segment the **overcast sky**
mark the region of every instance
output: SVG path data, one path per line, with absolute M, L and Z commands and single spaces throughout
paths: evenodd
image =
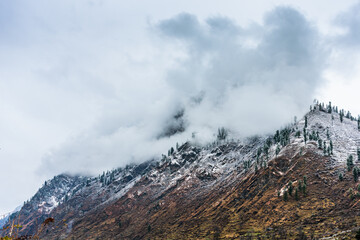
M 249 2 L 235 0 L 217 1 L 172 0 L 136 1 L 64 0 L 60 1 L 38 0 L 30 1 L 12 0 L 0 2 L 0 150 L 2 193 L 0 200 L 0 213 L 8 212 L 32 196 L 45 180 L 63 172 L 87 174 L 94 174 L 133 162 L 139 162 L 158 156 L 170 147 L 188 140 L 194 131 L 198 143 L 211 142 L 218 127 L 224 126 L 231 130 L 233 137 L 245 137 L 250 135 L 270 133 L 292 120 L 294 116 L 302 117 L 314 98 L 348 109 L 356 116 L 360 113 L 358 92 L 360 71 L 360 2 L 353 0 L 284 1 L 256 0 Z M 167 137 L 168 129 L 184 127 L 184 132 Z M 180 112 L 182 117 L 174 119 Z

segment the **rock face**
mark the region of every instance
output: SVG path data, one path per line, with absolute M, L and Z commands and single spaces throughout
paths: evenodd
M 353 170 L 348 171 L 347 162 L 348 156 L 352 155 L 354 159 L 354 168 L 359 165 L 357 153 L 360 139 L 357 122 L 346 118 L 341 123 L 337 113 L 328 113 L 315 109 L 306 115 L 307 123 L 305 130 L 307 141 L 304 141 L 305 118 L 279 131 L 274 136 L 256 137 L 236 142 L 216 142 L 204 147 L 198 147 L 188 143 L 181 146 L 172 154 L 161 159 L 110 171 L 94 178 L 76 177 L 61 175 L 47 182 L 30 201 L 26 203 L 18 214 L 14 214 L 10 219 L 18 218 L 23 227 L 19 234 L 39 235 L 41 239 L 238 239 L 243 237 L 267 239 L 298 239 L 327 237 L 337 234 L 341 237 L 354 237 L 360 221 L 360 195 L 358 183 L 354 181 Z M 54 218 L 54 222 L 45 225 L 41 223 L 48 217 Z M 324 141 L 327 147 L 324 152 Z M 341 173 L 343 180 L 338 179 Z

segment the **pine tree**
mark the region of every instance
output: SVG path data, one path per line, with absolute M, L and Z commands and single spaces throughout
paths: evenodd
M 352 171 L 351 170 L 354 165 L 353 161 L 353 157 L 354 156 L 350 155 L 349 156 L 347 159 L 347 165 L 348 171 Z
M 354 167 L 353 170 L 353 174 L 354 182 L 357 182 L 358 181 L 359 173 L 359 169 L 356 167 Z
M 284 201 L 287 201 L 288 199 L 288 195 L 287 191 L 284 191 L 283 198 Z
M 346 118 L 350 119 L 351 117 L 351 113 L 348 111 L 346 115 Z
M 329 102 L 328 109 L 328 113 L 332 113 L 332 109 L 331 102 Z
M 291 196 L 292 196 L 293 189 L 292 182 L 291 180 L 289 183 L 288 189 L 290 197 Z
M 340 110 L 339 116 L 340 114 L 340 118 L 341 124 L 343 122 L 344 112 L 343 108 L 342 110 Z
M 277 130 L 274 136 L 274 139 L 275 143 L 281 142 L 280 141 L 280 134 L 279 130 Z
M 308 119 L 306 115 L 305 118 L 305 127 L 303 128 L 307 128 L 308 124 Z
M 300 191 L 302 191 L 302 182 L 300 179 L 298 185 L 297 189 Z
M 306 184 L 304 183 L 302 187 L 302 191 L 304 196 L 306 196 Z
M 322 140 L 320 138 L 318 141 L 318 148 L 321 149 L 322 149 Z
M 333 143 L 331 139 L 330 141 L 330 152 L 332 156 L 333 154 Z
M 358 162 L 359 160 L 360 162 L 360 148 L 358 146 L 357 151 Z
M 296 189 L 295 192 L 295 200 L 298 201 L 299 199 L 298 193 L 298 189 Z

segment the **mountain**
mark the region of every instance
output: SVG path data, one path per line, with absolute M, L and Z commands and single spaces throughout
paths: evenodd
M 11 215 L 16 213 L 19 212 L 22 207 L 22 205 L 21 205 L 17 207 L 11 212 L 6 214 L 4 214 L 1 216 L 0 217 L 0 228 L 1 228 L 7 223 L 9 218 Z
M 318 239 L 328 237 L 347 239 L 355 238 L 360 222 L 360 190 L 357 177 L 360 173 L 359 162 L 360 133 L 356 119 L 334 107 L 317 104 L 301 120 L 287 126 L 270 136 L 259 136 L 236 141 L 216 141 L 206 146 L 197 146 L 189 142 L 184 144 L 160 159 L 105 172 L 97 177 L 76 177 L 60 175 L 49 181 L 26 203 L 19 212 L 11 216 L 6 226 L 11 227 L 12 219 L 17 219 L 21 226 L 19 235 L 38 236 L 42 239 L 242 239 Z

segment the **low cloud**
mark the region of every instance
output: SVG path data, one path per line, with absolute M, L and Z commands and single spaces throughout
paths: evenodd
M 222 17 L 213 17 L 201 22 L 196 16 L 185 13 L 159 23 L 155 28 L 165 40 L 172 42 L 181 49 L 186 49 L 186 56 L 172 69 L 168 72 L 167 82 L 179 101 L 181 106 L 185 106 L 185 117 L 189 123 L 188 129 L 198 132 L 199 138 L 204 132 L 207 137 L 210 132 L 214 132 L 219 126 L 224 126 L 229 128 L 239 136 L 268 133 L 290 120 L 292 116 L 303 114 L 314 97 L 314 92 L 322 81 L 321 75 L 324 67 L 326 53 L 320 46 L 320 41 L 318 33 L 315 27 L 309 23 L 301 13 L 289 7 L 279 7 L 266 14 L 263 24 L 254 24 L 244 29 L 230 19 Z M 201 95 L 200 100 L 195 105 L 191 99 Z
M 136 84 L 126 81 L 120 86 L 110 83 L 114 88 L 114 96 L 104 104 L 102 113 L 96 124 L 71 138 L 63 144 L 49 152 L 43 159 L 40 172 L 76 172 L 96 174 L 103 170 L 124 165 L 133 162 L 139 162 L 158 157 L 177 142 L 181 143 L 191 139 L 203 144 L 213 140 L 218 127 L 227 127 L 231 132 L 233 137 L 244 137 L 256 134 L 267 134 L 289 122 L 295 115 L 300 116 L 306 111 L 314 96 L 314 92 L 322 80 L 321 76 L 324 66 L 325 53 L 319 45 L 320 41 L 317 30 L 300 12 L 288 7 L 278 7 L 265 15 L 263 23 L 255 23 L 245 27 L 239 26 L 234 20 L 221 16 L 200 20 L 194 15 L 183 13 L 166 20 L 151 24 L 150 29 L 164 49 L 179 53 L 164 70 L 164 77 L 137 79 Z M 195 133 L 195 139 L 190 138 Z

